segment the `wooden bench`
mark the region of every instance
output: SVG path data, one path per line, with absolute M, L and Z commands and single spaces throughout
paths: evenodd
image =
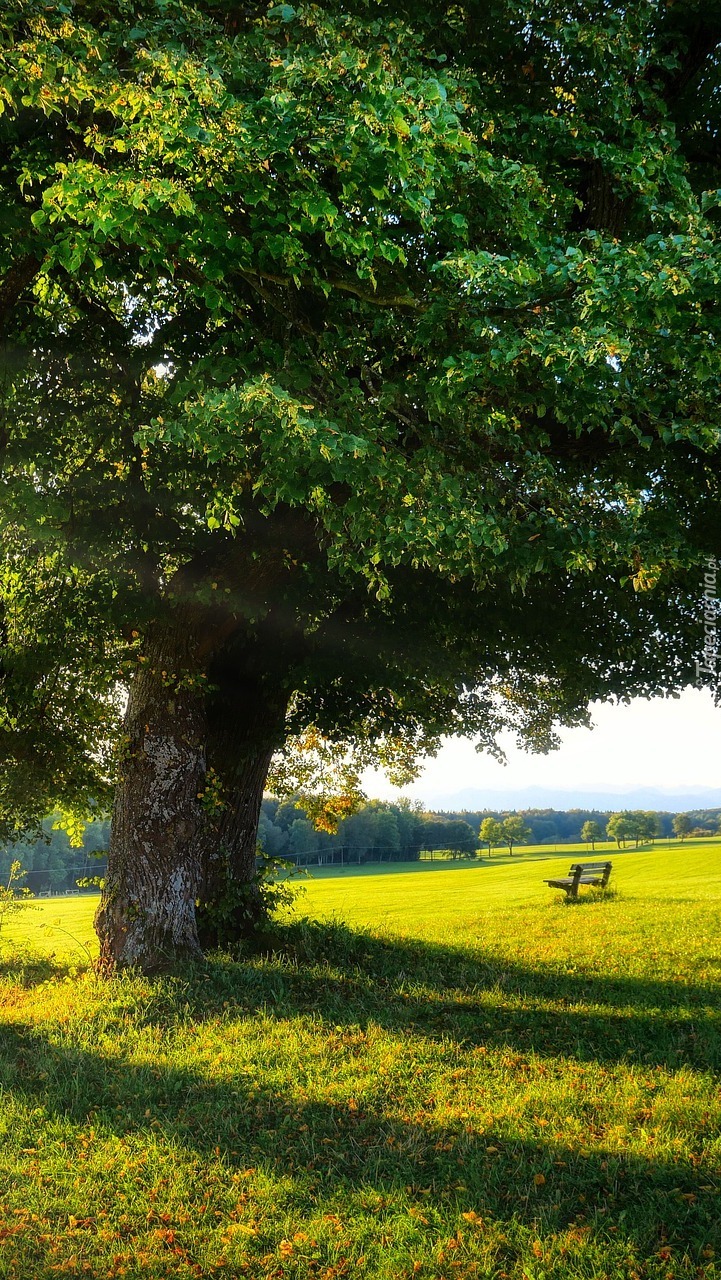
M 578 898 L 579 885 L 588 885 L 603 888 L 607 886 L 612 868 L 612 862 L 572 863 L 567 877 L 546 880 L 543 882 L 551 887 L 564 889 L 568 898 Z

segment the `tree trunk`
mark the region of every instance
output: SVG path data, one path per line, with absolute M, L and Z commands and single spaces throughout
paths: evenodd
M 220 803 L 211 842 L 207 847 L 200 892 L 199 930 L 203 946 L 230 944 L 249 932 L 264 912 L 262 898 L 255 883 L 257 834 L 262 798 L 272 756 L 283 741 L 289 693 L 278 676 L 262 675 L 247 659 L 243 666 L 218 662 L 211 670 L 211 684 L 214 690 L 209 705 L 208 759 L 209 777 L 218 788 Z
M 200 676 L 197 641 L 185 611 L 177 608 L 171 621 L 153 627 L 140 660 L 142 665 L 132 685 L 124 725 L 127 743 L 114 805 L 106 882 L 95 922 L 100 941 L 100 966 L 106 971 L 134 966 L 151 973 L 178 959 L 201 953 L 194 914 L 209 823 L 201 799 L 205 788 L 206 690 Z
M 272 757 L 277 744 L 273 744 L 242 758 L 236 770 L 233 789 L 220 823 L 218 845 L 227 851 L 229 872 L 235 882 L 251 881 L 255 873 L 258 824 L 265 785 Z

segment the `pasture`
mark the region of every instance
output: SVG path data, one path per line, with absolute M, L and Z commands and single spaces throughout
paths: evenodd
M 541 881 L 566 870 L 574 854 L 525 850 L 522 856 L 454 866 L 433 864 L 316 870 L 292 911 L 239 961 L 220 955 L 173 977 L 97 982 L 88 964 L 94 898 L 45 899 L 3 929 L 0 1044 L 0 1276 L 20 1280 L 58 1276 L 247 1277 L 257 1280 L 496 1277 L 500 1280 L 676 1280 L 720 1275 L 721 1065 L 721 844 L 687 841 L 640 852 L 613 853 L 612 897 L 565 906 Z

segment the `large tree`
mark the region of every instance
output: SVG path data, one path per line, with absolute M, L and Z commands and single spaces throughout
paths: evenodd
M 550 744 L 554 723 L 581 723 L 590 699 L 674 690 L 689 680 L 699 642 L 697 565 L 717 550 L 719 333 L 715 92 L 720 25 L 713 7 L 545 3 L 403 4 L 228 5 L 175 0 L 47 5 L 11 0 L 2 11 L 0 92 L 0 322 L 5 333 L 2 404 L 3 807 L 7 823 L 29 822 L 54 804 L 88 809 L 115 786 L 110 866 L 98 924 L 105 963 L 150 967 L 199 948 L 195 905 L 227 901 L 252 878 L 260 798 L 273 754 L 298 733 L 322 774 L 329 741 L 403 762 L 447 732 L 475 732 L 488 747 L 505 724 L 536 748 Z

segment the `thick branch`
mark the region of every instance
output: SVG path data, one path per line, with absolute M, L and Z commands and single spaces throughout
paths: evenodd
M 412 294 L 406 293 L 381 293 L 371 290 L 352 280 L 337 277 L 322 279 L 318 281 L 307 278 L 300 279 L 300 284 L 305 288 L 311 289 L 326 285 L 333 289 L 349 293 L 374 306 L 386 308 L 393 307 L 422 311 L 427 309 L 426 304 Z M 295 278 L 244 266 L 238 273 L 249 283 L 260 280 L 286 287 L 297 284 Z M 278 306 L 274 300 L 273 305 Z
M 41 262 L 34 253 L 30 253 L 15 261 L 0 282 L 0 335 L 4 335 L 7 330 L 11 315 L 19 299 L 40 270 Z

